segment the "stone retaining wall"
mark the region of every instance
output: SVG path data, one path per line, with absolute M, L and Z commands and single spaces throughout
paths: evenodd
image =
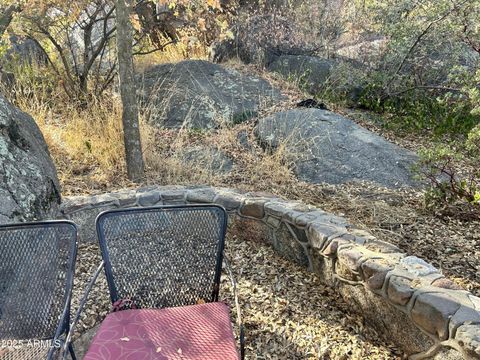
M 288 201 L 263 193 L 247 193 L 225 188 L 167 186 L 128 190 L 91 197 L 66 197 L 62 206 L 62 216 L 79 224 L 80 242 L 96 241 L 94 221 L 97 214 L 108 209 L 158 205 L 215 203 L 223 206 L 229 213 L 229 232 L 247 241 L 262 241 L 270 245 L 282 256 L 316 273 L 324 283 L 337 289 L 352 308 L 362 314 L 368 324 L 376 329 L 387 340 L 393 342 L 414 358 L 434 357 L 438 359 L 480 358 L 480 299 L 459 287 L 440 273 L 436 268 L 419 258 L 407 255 L 394 245 L 378 240 L 370 234 L 351 225 L 344 219 L 299 202 Z

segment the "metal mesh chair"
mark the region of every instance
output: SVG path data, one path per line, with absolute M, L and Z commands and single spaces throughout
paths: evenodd
M 0 346 L 0 360 L 27 359 L 50 359 L 61 346 L 69 329 L 71 296 L 77 247 L 77 229 L 73 223 L 65 221 L 51 221 L 45 222 L 5 225 L 0 226 Z M 74 357 L 71 345 L 69 349 Z
M 159 308 L 189 305 L 205 302 L 218 301 L 218 296 L 227 217 L 222 207 L 212 206 L 178 206 L 146 209 L 141 208 L 107 212 L 100 215 L 97 220 L 97 228 L 112 304 L 121 299 L 131 299 L 139 308 Z
M 128 358 L 143 359 L 189 358 L 215 360 L 238 359 L 228 307 L 218 301 L 227 218 L 225 210 L 221 207 L 213 205 L 191 205 L 187 206 L 170 206 L 107 211 L 98 216 L 96 223 L 105 272 L 114 309 L 102 323 L 84 359 L 124 359 Z M 243 330 L 241 330 L 241 352 L 243 358 Z M 92 280 L 92 285 L 98 275 L 98 269 Z

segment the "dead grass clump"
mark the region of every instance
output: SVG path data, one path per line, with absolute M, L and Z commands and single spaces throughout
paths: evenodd
M 291 171 L 292 164 L 289 162 L 285 147 L 281 146 L 276 151 L 269 153 L 262 150 L 253 140 L 253 124 L 249 123 L 232 127 L 224 126 L 214 131 L 208 132 L 200 132 L 187 129 L 175 130 L 161 129 L 142 123 L 142 141 L 144 145 L 144 154 L 147 166 L 147 174 L 148 182 L 158 184 L 206 184 L 222 186 L 227 185 L 242 187 L 259 183 L 276 183 L 281 184 L 293 178 Z M 213 149 L 222 153 L 233 161 L 234 165 L 231 171 L 225 174 L 217 171 L 214 166 L 204 161 L 196 163 L 183 161 L 185 150 L 194 147 L 202 148 L 206 150 Z M 238 135 L 242 132 L 247 136 L 248 149 L 238 141 Z
M 128 184 L 124 176 L 125 169 L 123 139 L 123 133 L 121 121 L 121 106 L 119 101 L 115 98 L 105 101 L 94 103 L 86 109 L 82 109 L 73 105 L 63 104 L 54 107 L 36 99 L 29 99 L 19 97 L 16 104 L 23 110 L 33 115 L 45 138 L 52 156 L 56 165 L 60 181 L 63 186 L 63 194 L 67 195 L 82 192 L 88 193 L 92 192 L 92 188 L 107 189 L 114 183 L 124 186 Z

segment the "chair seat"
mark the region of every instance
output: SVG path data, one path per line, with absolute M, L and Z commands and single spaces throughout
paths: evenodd
M 229 307 L 223 303 L 211 303 L 174 308 L 126 310 L 109 314 L 102 323 L 92 342 L 84 360 L 126 359 L 130 360 L 157 359 L 174 360 L 172 359 L 222 360 L 239 359 L 230 319 Z

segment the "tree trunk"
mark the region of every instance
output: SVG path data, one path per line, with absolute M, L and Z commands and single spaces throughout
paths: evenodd
M 122 116 L 124 135 L 124 140 L 128 178 L 133 181 L 138 182 L 142 180 L 144 176 L 144 165 L 142 153 L 138 115 L 138 106 L 137 102 L 135 81 L 133 67 L 133 56 L 132 52 L 133 34 L 132 25 L 130 21 L 131 8 L 131 0 L 116 0 L 117 46 L 119 70 L 120 88 L 123 109 Z

